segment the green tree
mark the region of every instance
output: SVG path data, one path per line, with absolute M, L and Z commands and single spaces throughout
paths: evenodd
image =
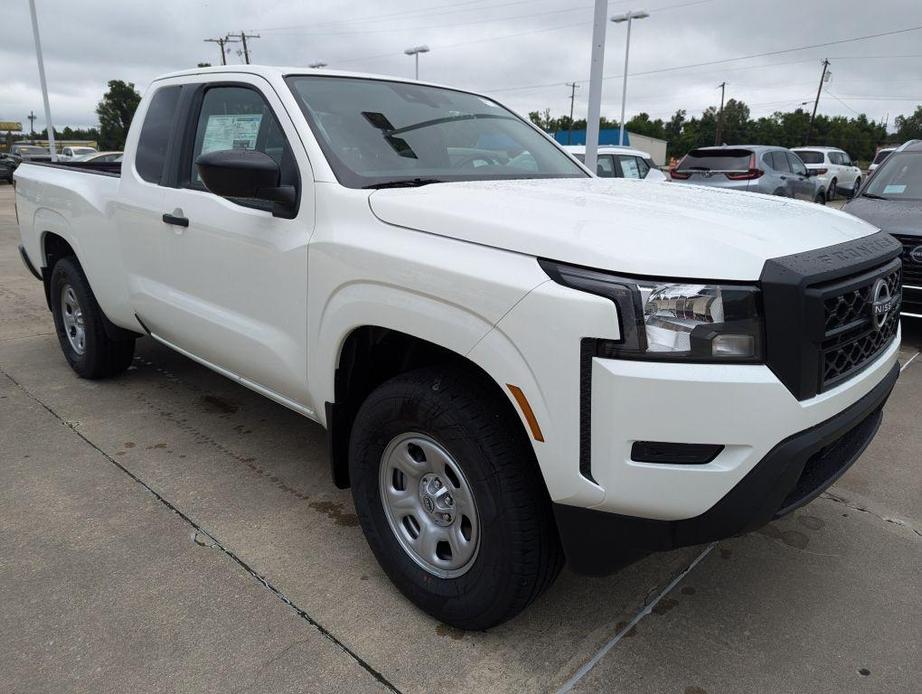
M 922 106 L 918 106 L 913 114 L 909 116 L 898 116 L 895 120 L 895 124 L 897 129 L 896 136 L 898 141 L 902 142 L 912 139 L 922 139 Z
M 96 112 L 99 118 L 99 135 L 98 142 L 100 147 L 105 150 L 119 150 L 123 149 L 130 124 L 141 98 L 133 83 L 129 83 L 119 80 L 110 80 L 108 84 L 108 90 L 104 95 L 97 107 Z

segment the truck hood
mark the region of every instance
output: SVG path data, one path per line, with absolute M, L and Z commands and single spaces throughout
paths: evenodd
M 671 277 L 741 280 L 758 280 L 766 259 L 834 245 L 877 232 L 876 227 L 846 214 L 810 203 L 769 196 L 688 185 L 621 179 L 592 179 L 586 178 L 438 183 L 421 187 L 374 190 L 368 200 L 375 217 L 389 224 L 540 257 L 625 273 Z
M 859 196 L 849 201 L 844 208 L 849 213 L 874 225 L 889 233 L 906 235 L 919 236 L 922 243 L 922 203 L 917 201 L 879 200 Z

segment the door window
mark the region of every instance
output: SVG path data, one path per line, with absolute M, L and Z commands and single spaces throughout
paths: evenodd
M 637 163 L 637 159 L 633 156 L 619 156 L 619 161 L 622 172 L 624 178 L 638 179 L 642 177 Z
M 771 167 L 775 170 L 781 172 L 791 172 L 793 169 L 791 164 L 788 159 L 785 152 L 781 151 L 773 151 L 768 154 Z
M 142 127 L 136 152 L 135 167 L 141 178 L 146 181 L 159 184 L 162 176 L 167 150 L 173 130 L 173 123 L 181 87 L 173 86 L 160 88 L 153 96 Z
M 204 189 L 194 162 L 200 154 L 222 150 L 246 149 L 264 152 L 281 166 L 281 185 L 297 185 L 298 179 L 297 168 L 291 148 L 275 116 L 260 93 L 247 87 L 227 86 L 208 89 L 205 93 L 198 119 L 195 138 L 190 159 L 186 164 L 187 187 Z M 254 203 L 253 206 L 264 207 L 263 203 Z
M 807 175 L 807 170 L 804 164 L 795 153 L 788 152 L 779 154 L 785 154 L 790 165 L 790 169 L 794 174 L 805 176 Z
M 615 177 L 614 162 L 612 155 L 599 155 L 597 161 L 597 175 L 600 177 Z

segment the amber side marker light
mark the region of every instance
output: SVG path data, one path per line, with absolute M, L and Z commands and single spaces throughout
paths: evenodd
M 527 422 L 533 437 L 537 441 L 544 442 L 544 438 L 542 432 L 532 409 L 524 393 L 518 386 L 506 383 L 507 387 L 519 406 Z

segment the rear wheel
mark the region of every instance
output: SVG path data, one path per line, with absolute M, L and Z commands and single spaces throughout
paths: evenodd
M 824 191 L 818 191 L 815 197 L 814 202 L 821 205 L 826 205 L 826 197 Z
M 56 330 L 62 350 L 69 364 L 80 377 L 91 379 L 97 379 L 113 376 L 123 372 L 132 362 L 135 339 L 113 340 L 106 334 L 104 322 L 105 317 L 96 300 L 81 267 L 75 258 L 69 257 L 58 261 L 53 268 L 50 283 L 50 300 Z
M 835 200 L 837 193 L 837 180 L 833 179 L 829 186 L 826 196 L 826 199 L 829 201 Z
M 562 566 L 563 557 L 545 488 L 530 446 L 522 433 L 520 421 L 490 385 L 466 372 L 428 367 L 396 377 L 377 388 L 359 408 L 352 430 L 349 461 L 353 497 L 364 533 L 382 568 L 406 597 L 438 620 L 463 629 L 485 629 L 511 618 L 538 597 L 552 582 Z

